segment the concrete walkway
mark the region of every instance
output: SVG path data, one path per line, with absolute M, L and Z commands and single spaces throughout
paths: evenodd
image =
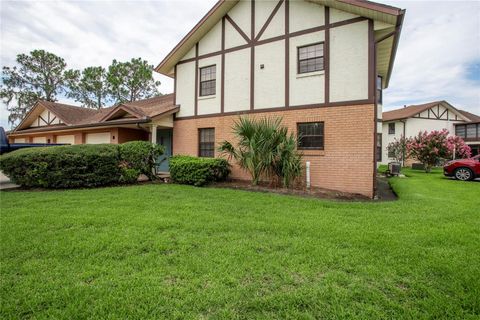
M 3 174 L 4 173 L 0 171 L 0 190 L 12 189 L 15 188 L 19 187 L 18 185 L 11 183 L 9 178 Z

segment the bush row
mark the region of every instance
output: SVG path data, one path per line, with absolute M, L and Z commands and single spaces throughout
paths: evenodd
M 31 148 L 18 150 L 0 157 L 0 169 L 15 183 L 27 187 L 58 188 L 72 188 L 104 186 L 119 183 L 130 183 L 136 181 L 138 175 L 142 173 L 152 178 L 152 170 L 155 164 L 155 159 L 164 152 L 162 147 L 145 141 L 134 141 L 119 145 L 104 144 L 100 145 L 84 145 L 62 146 Z
M 202 186 L 211 182 L 224 181 L 230 172 L 230 169 L 227 160 L 219 158 L 202 158 L 187 156 L 175 156 L 170 159 L 169 165 L 171 178 L 173 182 L 198 186 Z

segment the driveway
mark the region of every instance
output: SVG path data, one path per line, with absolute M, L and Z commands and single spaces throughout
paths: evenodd
M 3 174 L 4 173 L 0 171 L 0 190 L 10 189 L 19 187 L 18 185 L 11 183 L 9 178 Z

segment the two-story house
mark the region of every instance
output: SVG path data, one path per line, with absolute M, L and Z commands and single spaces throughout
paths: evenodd
M 279 116 L 290 130 L 302 136 L 298 147 L 304 155 L 304 161 L 310 162 L 312 186 L 362 194 L 372 198 L 375 194 L 377 157 L 381 154 L 382 111 L 381 102 L 382 89 L 388 87 L 397 48 L 405 10 L 373 2 L 356 0 L 268 1 L 249 0 L 231 1 L 220 0 L 165 58 L 157 67 L 156 71 L 175 79 L 174 104 L 180 108 L 175 116 L 172 134 L 173 140 L 173 153 L 203 156 L 218 156 L 217 145 L 224 140 L 234 140 L 230 127 L 241 114 L 256 118 Z M 246 173 L 234 166 L 232 176 L 239 179 L 246 178 Z
M 382 157 L 380 162 L 384 164 L 394 160 L 387 150 L 388 144 L 403 136 L 409 138 L 418 135 L 419 132 L 447 129 L 451 135 L 459 135 L 466 140 L 466 134 L 462 135 L 461 131 L 468 122 L 475 121 L 480 121 L 480 117 L 472 113 L 456 108 L 446 101 L 435 101 L 427 103 L 412 105 L 389 111 L 383 113 L 382 117 L 383 125 L 382 133 L 383 147 Z M 408 164 L 415 161 L 411 159 L 405 162 Z M 475 138 L 475 135 L 467 138 Z M 455 126 L 458 128 L 456 131 Z
M 165 58 L 156 68 L 157 72 L 174 78 L 174 94 L 165 96 L 122 104 L 99 110 L 95 110 L 40 100 L 10 135 L 9 140 L 17 142 L 67 143 L 120 143 L 132 140 L 150 140 L 165 146 L 167 154 L 186 154 L 209 157 L 218 156 L 217 147 L 224 140 L 234 140 L 231 127 L 241 114 L 257 118 L 278 116 L 289 129 L 301 137 L 298 148 L 304 155 L 303 161 L 310 163 L 311 186 L 361 194 L 370 197 L 375 196 L 377 159 L 381 156 L 382 137 L 382 90 L 387 87 L 390 80 L 404 15 L 404 10 L 373 2 L 356 0 L 277 0 L 273 1 L 245 0 L 220 0 Z M 238 179 L 247 178 L 247 174 L 234 165 L 231 176 Z M 167 162 L 160 169 L 167 170 Z

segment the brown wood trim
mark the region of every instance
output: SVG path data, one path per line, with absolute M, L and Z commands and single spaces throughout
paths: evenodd
M 375 68 L 374 61 L 375 57 L 376 45 L 374 39 L 374 29 L 373 20 L 369 19 L 368 22 L 368 79 L 368 98 L 377 98 L 376 88 L 377 76 L 375 73 Z M 374 116 L 377 117 L 377 115 Z
M 388 87 L 388 83 L 390 79 L 393 68 L 395 58 L 397 50 L 403 23 L 405 12 L 405 10 L 401 10 L 399 15 L 397 19 L 396 28 L 396 32 L 394 36 L 393 48 L 392 49 L 390 57 L 389 69 L 388 70 L 386 80 L 386 87 Z
M 290 37 L 290 38 L 325 30 L 327 26 L 323 25 L 324 26 L 320 26 L 298 31 L 289 33 L 288 35 L 282 35 L 274 37 L 267 39 L 256 41 L 246 44 L 214 52 L 206 54 L 200 55 L 197 57 L 190 58 L 179 61 L 177 64 L 182 64 L 186 63 L 193 62 L 198 59 L 203 59 L 219 55 L 223 53 L 228 53 L 249 48 L 253 45 L 260 45 L 276 41 L 280 41 Z M 357 23 L 359 18 L 354 18 L 348 20 L 342 21 L 342 26 L 352 23 Z M 330 26 L 335 26 L 335 24 L 331 24 Z M 361 21 L 368 19 L 365 18 Z
M 205 118 L 238 115 L 275 112 L 282 111 L 288 111 L 293 109 L 297 110 L 308 109 L 322 108 L 339 107 L 344 107 L 364 105 L 370 105 L 374 104 L 374 101 L 367 99 L 363 100 L 342 101 L 326 104 L 325 103 L 313 104 L 298 105 L 290 106 L 287 110 L 284 106 L 271 108 L 262 109 L 246 110 L 226 112 L 222 113 L 216 113 L 194 116 L 176 117 L 175 121 L 187 120 Z
M 374 38 L 374 29 L 373 20 L 369 19 L 368 21 L 369 33 L 369 47 L 369 57 L 368 61 L 369 65 L 368 69 L 369 71 L 369 98 L 373 100 L 374 104 L 373 127 L 374 125 L 373 142 L 373 161 L 372 184 L 372 194 L 374 199 L 377 195 L 377 141 L 378 137 L 377 126 L 378 106 L 377 102 L 376 77 L 377 73 L 376 62 L 376 46 Z
M 401 9 L 392 6 L 374 2 L 370 1 L 360 0 L 337 0 L 337 1 L 345 3 L 351 5 L 367 9 L 384 13 L 391 15 L 398 15 L 401 13 Z
M 394 31 L 393 31 L 383 36 L 376 40 L 375 41 L 376 45 L 377 44 L 387 39 L 396 34 L 396 30 Z
M 220 104 L 221 108 L 221 113 L 225 112 L 224 111 L 224 103 L 225 93 L 224 95 L 225 87 L 225 17 L 223 17 L 222 20 L 222 27 L 221 44 L 221 48 L 222 52 L 221 57 L 221 100 Z
M 342 21 L 337 22 L 329 24 L 329 28 L 341 27 L 342 26 L 354 23 L 356 23 L 368 20 L 370 19 L 363 17 L 355 17 L 357 18 L 353 18 Z
M 251 48 L 250 69 L 250 110 L 254 110 L 254 99 L 255 91 L 254 93 L 255 75 L 255 45 L 252 44 Z M 254 41 L 255 31 L 255 0 L 251 0 L 251 36 L 252 42 Z
M 176 100 L 177 84 L 177 65 L 175 65 L 174 70 L 175 75 L 174 80 L 174 97 L 173 102 L 174 100 L 174 105 L 176 105 Z
M 199 53 L 199 48 L 198 41 L 195 46 L 195 58 L 196 56 L 195 65 L 195 89 L 194 108 L 194 113 L 196 117 L 198 114 L 198 97 L 199 77 L 198 71 L 199 67 L 199 61 L 198 57 Z
M 442 120 L 441 117 L 449 110 L 448 109 L 444 110 L 439 116 L 439 119 Z M 448 120 L 448 116 L 447 119 L 444 120 Z
M 285 58 L 284 56 L 285 64 L 285 107 L 289 107 L 290 101 L 289 97 L 290 91 L 290 66 L 290 37 L 286 37 L 285 40 Z M 286 35 L 290 34 L 289 25 L 289 1 L 291 0 L 285 0 L 285 10 L 284 8 L 285 16 L 285 33 Z
M 271 22 L 278 11 L 283 3 L 284 3 L 284 0 L 280 0 L 277 4 L 272 11 L 270 15 L 261 29 L 258 34 L 254 39 L 254 40 L 258 41 L 261 37 L 270 23 Z M 288 34 L 288 33 L 289 32 L 285 33 Z
M 249 38 L 238 25 L 234 22 L 232 18 L 227 14 L 226 16 L 225 14 L 225 19 L 235 28 L 240 35 L 244 38 L 247 43 L 249 43 L 252 41 Z
M 325 76 L 324 81 L 324 101 L 327 105 L 330 101 L 330 8 L 325 5 L 324 10 L 325 18 L 324 16 L 325 26 L 325 32 L 324 55 L 324 72 Z

